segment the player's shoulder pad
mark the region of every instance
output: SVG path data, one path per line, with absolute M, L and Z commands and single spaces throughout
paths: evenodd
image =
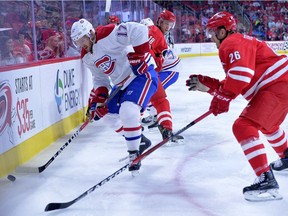
M 96 40 L 97 40 L 96 42 L 108 36 L 113 30 L 116 26 L 115 24 L 107 24 L 109 25 L 102 26 L 98 26 L 96 29 Z

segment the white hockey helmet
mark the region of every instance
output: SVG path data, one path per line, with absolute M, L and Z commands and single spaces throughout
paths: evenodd
M 153 21 L 149 18 L 144 18 L 146 19 L 142 19 L 140 22 L 140 24 L 142 24 L 149 27 L 149 26 L 153 26 L 154 25 Z
M 95 32 L 95 30 L 90 22 L 85 19 L 81 19 L 78 21 L 73 23 L 72 27 L 71 28 L 71 38 L 74 43 L 84 36 L 87 35 L 90 39 L 91 41 L 91 35 L 90 31 L 93 30 L 91 31 Z

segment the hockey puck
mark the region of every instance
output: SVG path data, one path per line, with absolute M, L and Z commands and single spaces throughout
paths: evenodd
M 8 179 L 13 182 L 16 180 L 16 177 L 12 175 L 8 175 L 7 178 Z

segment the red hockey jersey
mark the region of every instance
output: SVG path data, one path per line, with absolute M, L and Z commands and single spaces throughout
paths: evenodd
M 221 44 L 219 48 L 219 56 L 227 77 L 223 82 L 223 89 L 236 95 L 242 94 L 248 101 L 261 89 L 283 80 L 288 80 L 288 57 L 285 55 L 277 55 L 265 42 L 249 36 L 235 33 L 225 39 Z
M 168 47 L 165 39 L 163 34 L 159 28 L 157 26 L 153 25 L 148 27 L 149 29 L 149 42 L 151 50 L 151 53 L 155 60 L 158 68 L 154 69 L 158 72 L 162 70 L 162 66 L 164 61 L 163 54 L 163 52 L 168 50 Z

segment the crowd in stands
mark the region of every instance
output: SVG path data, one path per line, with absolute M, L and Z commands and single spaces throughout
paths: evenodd
M 270 41 L 283 40 L 287 40 L 288 30 L 288 1 L 264 1 L 260 2 L 244 1 L 241 3 L 245 12 L 251 20 L 251 35 L 258 37 L 260 39 Z
M 31 1 L 0 1 L 0 35 L 1 45 L 0 66 L 15 65 L 13 64 L 20 63 L 31 62 L 37 60 L 60 58 L 67 56 L 79 55 L 79 51 L 74 46 L 70 44 L 70 37 L 65 37 L 63 29 L 63 24 L 61 12 L 59 12 L 59 8 L 61 8 L 61 1 L 44 1 L 34 5 L 35 26 L 35 30 L 33 33 L 33 25 L 31 12 Z M 69 30 L 72 26 L 73 22 L 81 18 L 81 13 L 77 18 L 70 17 L 70 13 L 67 13 L 65 24 L 67 35 L 70 34 Z M 65 51 L 64 43 L 66 39 L 67 48 Z
M 200 1 L 181 1 L 183 13 L 181 13 L 181 22 L 177 25 L 181 24 L 181 29 L 176 32 L 178 39 L 176 42 L 188 43 L 195 42 L 209 42 L 209 39 L 205 33 L 205 27 L 208 19 L 217 12 L 222 11 L 227 11 L 234 15 L 238 22 L 238 31 L 258 38 L 259 39 L 269 41 L 284 40 L 288 40 L 288 0 L 268 1 L 263 0 L 257 1 L 253 0 L 243 1 L 218 1 L 212 0 L 204 1 L 198 0 Z M 171 1 L 156 1 L 161 5 L 172 11 L 175 9 L 175 1 L 169 0 Z
M 62 1 L 51 1 L 43 0 L 41 1 L 34 1 L 34 13 L 32 17 L 31 1 L 0 1 L 0 35 L 1 45 L 0 66 L 6 65 L 10 65 L 38 60 L 52 59 L 79 55 L 79 50 L 70 42 L 70 28 L 75 21 L 83 17 L 87 18 L 96 26 L 100 24 L 104 24 L 103 19 L 105 16 L 105 1 L 85 1 L 87 7 L 86 12 L 83 8 L 83 1 L 64 1 L 65 5 L 65 13 L 64 20 L 62 10 L 63 8 Z M 273 1 L 267 1 L 263 0 L 259 1 L 221 1 L 211 0 L 205 1 L 201 0 L 197 1 L 170 1 L 152 1 L 159 6 L 174 12 L 177 16 L 176 26 L 173 32 L 175 43 L 209 42 L 210 41 L 205 32 L 205 26 L 209 18 L 218 11 L 227 11 L 235 15 L 238 21 L 238 29 L 241 33 L 245 33 L 266 41 L 275 40 L 288 40 L 288 1 L 283 0 Z M 130 0 L 125 1 L 120 1 L 127 7 L 134 2 Z M 34 17 L 35 28 L 32 19 Z M 119 10 L 114 13 L 118 14 Z

